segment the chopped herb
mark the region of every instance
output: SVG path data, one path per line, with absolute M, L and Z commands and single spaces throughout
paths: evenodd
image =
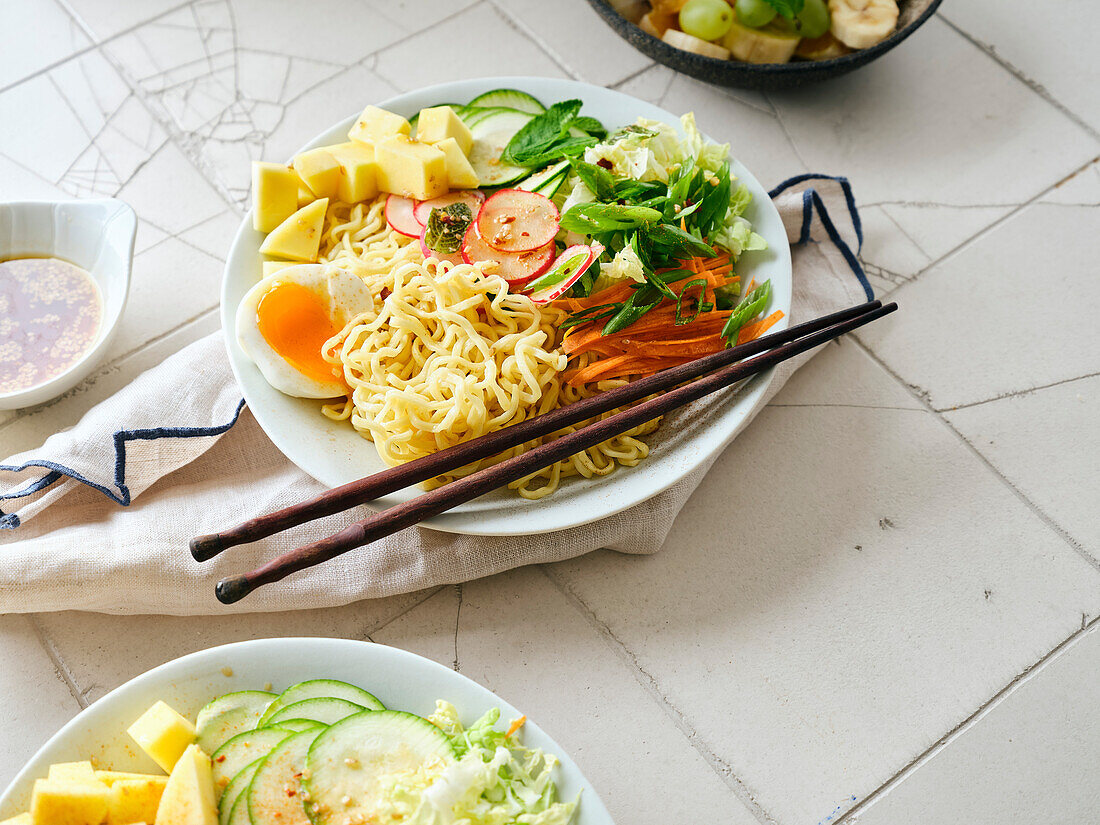
M 676 298 L 675 325 L 685 325 L 695 320 L 701 311 L 701 303 L 697 302 L 694 313 L 689 317 L 685 317 L 682 313 L 682 304 L 686 294 L 689 289 L 696 286 L 702 287 L 704 291 L 708 281 L 704 278 L 699 278 L 686 282 Z

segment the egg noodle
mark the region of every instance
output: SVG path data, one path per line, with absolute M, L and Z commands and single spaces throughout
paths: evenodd
M 477 265 L 424 261 L 418 242 L 391 229 L 384 216 L 385 197 L 357 205 L 332 203 L 327 210 L 320 257 L 363 278 L 374 298 L 374 309 L 358 315 L 324 345 L 323 357 L 340 368 L 351 392 L 347 400 L 321 408 L 333 420 L 348 420 L 360 434 L 374 442 L 382 459 L 391 466 L 411 461 L 617 386 L 624 381 L 607 381 L 575 388 L 561 381 L 567 358 L 558 347 L 558 325 L 567 313 L 509 292 L 506 281 Z M 640 437 L 657 429 L 656 419 L 509 485 L 523 497 L 536 500 L 555 492 L 562 478 L 578 475 L 588 478 L 610 474 L 617 465 L 634 466 L 650 452 Z M 424 486 L 432 488 L 537 446 L 539 439 L 432 480 Z M 544 441 L 581 428 L 583 423 L 564 429 Z

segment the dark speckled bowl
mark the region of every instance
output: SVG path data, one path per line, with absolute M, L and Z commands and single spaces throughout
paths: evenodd
M 588 0 L 592 6 L 617 33 L 637 49 L 660 63 L 704 81 L 725 86 L 764 90 L 792 88 L 843 75 L 874 60 L 900 43 L 932 16 L 942 0 L 898 0 L 900 11 L 898 28 L 890 37 L 872 47 L 837 58 L 815 61 L 797 61 L 784 64 L 755 64 L 702 56 L 673 47 L 647 33 L 615 11 L 606 0 Z

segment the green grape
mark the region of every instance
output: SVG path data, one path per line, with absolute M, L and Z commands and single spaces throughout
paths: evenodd
M 802 10 L 796 17 L 799 32 L 802 37 L 812 39 L 820 37 L 830 30 L 830 14 L 825 0 L 806 0 Z
M 743 25 L 753 28 L 757 28 L 767 25 L 776 17 L 777 11 L 765 0 L 737 0 L 735 8 L 738 20 Z
M 687 34 L 708 41 L 716 40 L 724 36 L 729 30 L 732 24 L 733 16 L 732 10 L 725 0 L 688 0 L 679 13 L 680 28 Z

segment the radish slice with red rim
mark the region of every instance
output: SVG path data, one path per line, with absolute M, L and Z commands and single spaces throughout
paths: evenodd
M 461 251 L 453 253 L 445 253 L 436 251 L 428 247 L 426 240 L 427 226 L 422 228 L 419 236 L 420 242 L 420 247 L 425 260 L 430 257 L 434 257 L 438 260 L 448 262 L 454 265 L 460 264 L 464 262 Z
M 501 252 L 491 246 L 479 235 L 476 222 L 471 224 L 465 235 L 462 251 L 463 258 L 468 264 L 483 261 L 495 261 L 498 266 L 491 274 L 497 274 L 504 278 L 512 287 L 517 288 L 546 271 L 555 260 L 555 246 L 553 238 L 546 244 L 536 249 L 512 253 Z
M 563 251 L 546 273 L 530 283 L 525 291 L 534 303 L 545 304 L 561 296 L 577 281 L 603 251 L 602 245 L 595 243 L 591 245 L 574 245 Z
M 417 202 L 412 199 L 391 194 L 387 198 L 385 206 L 385 216 L 388 224 L 397 232 L 408 237 L 420 237 L 424 225 L 416 220 L 414 212 Z
M 479 190 L 463 190 L 453 192 L 431 199 L 417 202 L 414 211 L 414 217 L 419 224 L 426 225 L 432 209 L 445 207 L 455 202 L 464 202 L 469 206 L 472 216 L 476 219 L 485 197 Z
M 554 239 L 559 229 L 560 216 L 557 208 L 551 200 L 540 194 L 518 189 L 507 189 L 496 192 L 486 200 L 476 220 L 481 235 L 490 246 L 502 252 L 510 253 L 526 251 L 541 248 Z

